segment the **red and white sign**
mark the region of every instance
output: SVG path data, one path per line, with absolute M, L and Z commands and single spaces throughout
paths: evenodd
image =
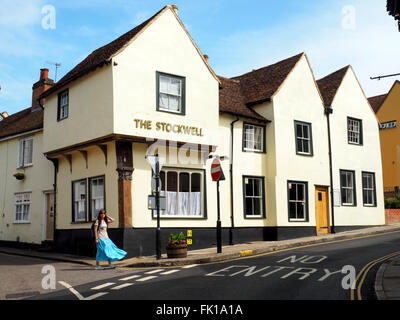
M 222 170 L 220 162 L 218 158 L 214 158 L 212 163 L 211 166 L 211 173 L 212 179 L 213 181 L 217 181 L 220 179 Z

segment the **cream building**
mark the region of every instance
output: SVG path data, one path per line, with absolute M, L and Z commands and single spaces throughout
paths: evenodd
M 165 197 L 166 207 L 161 213 L 162 242 L 163 248 L 171 232 L 192 233 L 192 248 L 210 247 L 216 244 L 215 230 L 217 217 L 216 183 L 211 180 L 209 155 L 225 156 L 221 162 L 226 180 L 220 182 L 221 214 L 224 244 L 258 240 L 277 240 L 329 232 L 332 225 L 331 190 L 344 192 L 350 188 L 339 184 L 339 169 L 355 170 L 357 199 L 362 199 L 363 192 L 376 194 L 372 208 L 361 201 L 351 208 L 340 203 L 334 212 L 335 229 L 384 224 L 380 162 L 375 161 L 377 151 L 379 158 L 379 134 L 374 128 L 375 119 L 353 73 L 348 72 L 338 90 L 332 106 L 331 124 L 333 172 L 332 188 L 329 160 L 328 125 L 323 91 L 315 80 L 307 56 L 303 53 L 263 68 L 229 79 L 216 75 L 178 17 L 177 7 L 168 5 L 146 21 L 117 39 L 93 52 L 60 80 L 40 95 L 43 117 L 34 153 L 43 165 L 30 168 L 37 178 L 32 190 L 31 207 L 35 205 L 42 214 L 25 226 L 23 242 L 38 243 L 42 241 L 46 223 L 45 194 L 55 188 L 54 209 L 54 244 L 57 250 L 82 254 L 93 254 L 93 242 L 90 238 L 90 225 L 102 207 L 116 220 L 108 232 L 116 244 L 129 252 L 129 256 L 150 255 L 155 254 L 155 213 L 148 209 L 147 197 L 152 193 L 152 170 L 145 156 L 157 152 L 166 159 L 161 172 L 161 194 Z M 3 219 L 10 219 L 11 227 L 0 226 L 2 241 L 15 241 L 20 226 L 11 221 L 15 214 L 15 196 L 19 191 L 18 184 L 0 192 L 4 199 Z M 359 151 L 346 144 L 346 110 L 351 117 L 363 120 L 365 143 Z M 363 188 L 360 179 L 363 171 L 374 173 L 374 188 Z M 346 165 L 346 156 L 351 151 L 355 157 L 375 159 L 367 164 L 360 160 Z M 0 161 L 5 162 L 4 154 L 9 142 L 0 141 Z M 0 174 L 8 179 L 15 168 L 9 168 Z M 41 193 L 42 201 L 32 196 Z M 11 149 L 15 152 L 17 139 Z

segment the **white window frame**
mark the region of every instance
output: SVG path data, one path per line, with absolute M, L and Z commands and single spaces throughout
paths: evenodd
M 341 204 L 344 206 L 356 206 L 356 200 L 355 177 L 355 173 L 354 171 L 346 170 L 340 170 L 340 180 L 341 200 Z M 351 190 L 352 192 L 352 202 L 343 202 L 342 192 L 345 190 Z M 342 174 L 346 174 L 346 186 L 342 186 Z M 347 176 L 351 176 L 351 186 L 347 186 Z M 348 200 L 347 197 L 347 193 L 345 193 L 346 195 L 346 200 Z
M 103 209 L 105 209 L 105 176 L 103 175 L 104 176 L 99 176 L 88 178 L 89 182 L 88 184 L 89 188 L 89 210 L 92 220 L 97 218 L 97 215 L 95 211 L 94 202 L 96 200 L 103 199 Z M 94 197 L 93 195 L 93 191 L 92 184 L 94 180 L 99 180 L 102 179 L 103 181 L 103 191 L 102 196 Z
M 312 143 L 312 136 L 311 123 L 308 123 L 300 121 L 295 121 L 295 128 L 296 148 L 296 153 L 302 155 L 311 155 L 313 154 Z M 309 152 L 299 151 L 299 140 L 301 140 L 303 144 L 303 150 L 304 148 L 304 142 L 308 143 Z M 308 132 L 308 138 L 304 137 L 303 136 L 303 128 L 306 127 Z M 301 129 L 302 136 L 298 136 L 297 131 L 297 126 L 301 126 L 302 130 Z
M 172 218 L 186 219 L 187 218 L 193 219 L 194 218 L 201 219 L 205 219 L 204 196 L 205 198 L 204 189 L 204 170 L 199 170 L 185 169 L 169 167 L 164 167 L 161 171 L 165 173 L 165 181 L 162 183 L 160 180 L 160 185 L 164 184 L 164 190 L 160 192 L 160 196 L 165 196 L 167 206 L 168 204 L 168 196 L 166 192 L 168 184 L 168 172 L 177 172 L 177 206 L 178 214 L 166 214 L 166 210 L 160 210 L 160 217 L 169 219 Z M 180 198 L 179 194 L 180 184 L 179 174 L 182 173 L 189 173 L 189 206 L 188 215 L 183 215 L 179 213 L 180 205 Z M 200 215 L 196 215 L 192 214 L 191 202 L 192 184 L 192 174 L 200 174 L 200 207 L 201 205 Z M 156 210 L 153 210 L 153 218 L 156 218 Z
M 59 102 L 59 107 L 58 105 L 59 111 L 59 119 L 57 120 L 62 120 L 68 118 L 69 110 L 69 90 L 66 90 L 60 93 Z M 67 100 L 66 103 L 63 103 L 63 97 L 66 97 Z
M 31 208 L 31 204 L 32 192 L 22 192 L 20 193 L 15 193 L 14 196 L 14 222 L 15 224 L 22 223 L 31 223 L 30 218 Z M 28 206 L 27 218 L 26 220 L 18 219 L 17 214 L 17 207 L 18 207 L 21 206 L 22 208 L 21 214 L 23 215 L 24 206 Z M 28 199 L 24 200 L 24 196 L 26 196 L 29 195 Z M 22 198 L 19 202 L 18 197 L 22 197 Z
M 243 123 L 243 149 L 244 151 L 257 152 L 264 152 L 264 139 L 265 131 L 264 133 L 265 127 L 263 126 L 257 125 L 249 123 Z M 260 140 L 261 141 L 255 141 L 256 132 L 255 128 L 257 128 L 261 129 L 261 133 L 259 134 Z M 256 144 L 260 145 L 260 148 L 257 148 L 249 147 L 249 145 L 256 146 Z M 250 139 L 245 139 L 249 137 L 250 135 Z
M 158 103 L 157 101 L 158 106 L 158 110 L 163 111 L 179 114 L 183 114 L 184 112 L 184 94 L 185 86 L 184 81 L 185 81 L 183 77 L 171 75 L 163 73 L 158 73 L 158 79 L 157 77 L 158 85 L 158 91 L 157 95 Z M 161 86 L 161 79 L 163 78 L 167 79 L 170 83 L 172 78 L 173 79 L 179 81 L 180 87 L 180 94 L 171 93 L 171 92 L 162 91 Z M 160 102 L 161 98 L 161 94 L 167 95 L 169 97 L 173 97 L 178 98 L 178 110 L 175 110 L 168 108 L 163 107 Z
M 34 137 L 32 136 L 24 138 L 23 138 L 19 140 L 18 147 L 18 151 L 17 168 L 21 168 L 31 166 L 33 165 L 33 159 L 34 151 L 33 153 L 34 145 Z M 32 141 L 31 156 L 32 161 L 28 163 L 29 162 L 25 162 L 27 158 L 25 152 L 25 146 L 27 141 Z
M 73 218 L 73 222 L 87 222 L 88 217 L 87 219 L 88 214 L 87 210 L 88 200 L 88 189 L 87 191 L 88 186 L 87 179 L 82 179 L 78 180 L 72 181 L 72 206 Z M 75 201 L 75 184 L 77 183 L 81 183 L 84 182 L 85 188 L 85 200 Z M 82 202 L 80 201 L 84 201 L 84 203 L 85 215 L 83 219 L 77 219 L 77 213 L 75 210 L 75 203 L 78 202 Z
M 246 187 L 244 187 L 243 193 L 244 201 L 244 205 L 245 217 L 248 218 L 263 218 L 265 215 L 264 209 L 265 210 L 264 204 L 265 198 L 263 183 L 264 185 L 264 179 L 261 177 L 244 176 L 243 178 L 243 182 L 244 186 L 250 182 L 250 180 L 258 180 L 259 182 L 259 196 L 250 196 L 246 194 Z M 248 214 L 246 210 L 246 200 L 247 198 L 252 199 L 257 199 L 260 203 L 261 213 L 257 215 L 253 214 Z M 253 185 L 253 195 L 254 193 L 254 183 Z M 254 204 L 252 210 L 254 214 Z
M 307 187 L 308 189 L 308 183 L 304 182 L 296 181 L 288 181 L 287 187 L 288 189 L 288 214 L 289 222 L 304 222 L 308 221 L 308 192 Z M 291 218 L 290 215 L 290 203 L 296 203 L 296 209 L 300 203 L 303 207 L 304 218 Z M 291 201 L 290 196 L 290 191 L 289 191 L 293 186 L 294 185 L 302 185 L 304 189 L 304 199 L 300 200 L 298 198 L 298 189 L 296 189 L 296 199 Z M 297 215 L 297 208 L 296 210 L 296 217 Z
M 347 118 L 348 141 L 349 144 L 360 145 L 362 144 L 362 120 L 358 119 L 351 118 Z M 358 130 L 354 130 L 355 125 L 355 123 L 358 128 Z
M 366 206 L 371 207 L 375 207 L 376 205 L 376 199 L 375 180 L 375 174 L 370 172 L 362 172 L 362 181 L 363 201 L 363 205 Z M 371 192 L 372 197 L 372 203 L 365 203 L 364 200 L 364 191 Z M 364 183 L 364 176 L 368 176 L 367 180 L 368 182 L 369 178 L 371 179 L 370 181 L 372 185 L 373 186 L 365 186 Z

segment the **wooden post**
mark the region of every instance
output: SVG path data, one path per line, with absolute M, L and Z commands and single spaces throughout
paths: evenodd
M 132 191 L 131 184 L 133 168 L 132 149 L 132 143 L 125 141 L 116 141 L 117 168 L 118 174 L 118 200 L 119 222 L 119 228 L 132 228 Z

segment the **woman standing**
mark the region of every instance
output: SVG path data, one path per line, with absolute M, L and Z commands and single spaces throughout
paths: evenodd
M 97 251 L 96 258 L 96 270 L 104 269 L 104 267 L 100 266 L 100 262 L 108 260 L 109 264 L 108 265 L 109 268 L 114 268 L 116 267 L 110 263 L 113 261 L 117 261 L 122 259 L 127 253 L 123 250 L 119 249 L 109 238 L 107 232 L 108 224 L 114 222 L 114 218 L 108 217 L 105 210 L 100 210 L 98 217 L 95 223 L 94 231 L 95 235 Z

